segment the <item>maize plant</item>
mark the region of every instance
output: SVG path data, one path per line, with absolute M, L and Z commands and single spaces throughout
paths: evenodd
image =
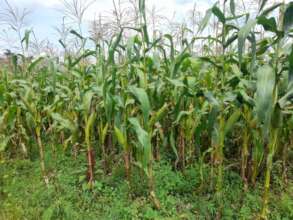
M 33 90 L 33 88 L 27 87 L 25 84 L 23 90 L 25 91 L 21 91 L 25 93 L 24 97 L 22 96 L 18 93 L 17 95 L 18 97 L 21 101 L 22 106 L 25 110 L 27 115 L 26 119 L 30 130 L 35 136 L 36 140 L 39 150 L 40 160 L 40 164 L 42 175 L 46 184 L 50 183 L 49 182 L 48 174 L 47 173 L 45 163 L 45 151 L 43 143 L 41 134 L 42 130 L 43 121 L 45 117 L 46 112 L 42 109 L 41 108 L 41 97 L 36 94 Z

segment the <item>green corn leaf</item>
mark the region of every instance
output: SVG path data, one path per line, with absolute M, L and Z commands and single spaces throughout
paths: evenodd
M 84 37 L 80 35 L 77 31 L 73 30 L 70 30 L 70 33 L 76 36 L 80 39 L 83 40 L 84 38 Z
M 85 93 L 83 99 L 83 109 L 85 114 L 88 115 L 90 112 L 92 100 L 94 93 L 91 91 L 89 91 Z
M 263 11 L 259 16 L 266 16 L 271 12 L 277 8 L 281 5 L 282 5 L 282 3 L 278 3 L 264 10 Z
M 125 136 L 121 130 L 115 126 L 114 128 L 115 134 L 119 143 L 123 148 L 125 150 L 129 149 L 128 148 L 127 145 L 127 140 Z
M 266 135 L 267 135 L 269 127 L 269 125 L 274 106 L 274 98 L 273 94 L 275 86 L 275 73 L 272 67 L 268 65 L 263 65 L 265 66 L 260 67 L 257 72 L 257 85 L 256 83 L 257 88 L 255 102 L 255 107 L 257 115 L 259 122 L 263 124 L 263 128 Z
M 186 59 L 190 57 L 191 56 L 190 54 L 186 52 L 186 49 L 182 51 L 181 54 L 178 55 L 175 59 L 171 66 L 172 66 L 171 73 L 172 74 L 171 77 L 174 78 L 177 74 L 181 65 L 184 61 Z
M 199 26 L 197 34 L 199 34 L 205 29 L 208 24 L 212 14 L 212 8 L 211 8 L 207 10 L 205 16 L 200 23 Z
M 287 7 L 285 11 L 283 19 L 283 23 L 284 31 L 287 32 L 289 31 L 293 24 L 293 2 L 290 2 Z
M 169 34 L 165 34 L 167 35 L 163 35 L 170 41 L 170 56 L 172 62 L 175 58 L 175 50 L 174 46 L 173 37 Z
M 247 94 L 245 91 L 246 90 L 240 90 L 238 94 L 238 95 L 241 99 L 241 102 L 246 103 L 248 105 L 252 107 L 255 106 L 255 102 L 254 99 L 253 99 L 249 96 Z
M 220 106 L 220 103 L 219 102 L 214 96 L 212 93 L 213 92 L 207 91 L 209 92 L 205 92 L 204 95 L 208 101 L 211 105 L 216 107 L 217 108 L 221 107 Z
M 26 29 L 25 34 L 22 40 L 20 41 L 23 43 L 25 43 L 25 48 L 28 49 L 30 37 L 31 32 L 33 32 L 31 30 L 27 30 Z
M 67 129 L 73 132 L 74 130 L 75 132 L 76 127 L 74 122 L 68 119 L 63 117 L 61 114 L 57 113 L 51 113 L 51 118 L 52 116 L 53 120 L 57 122 L 63 129 Z
M 66 46 L 64 42 L 60 39 L 58 41 L 61 45 L 63 48 L 64 49 L 66 49 Z
M 293 82 L 289 83 L 288 90 L 285 95 L 278 100 L 278 103 L 281 109 L 283 109 L 288 105 L 292 104 L 293 98 L 293 83 L 291 83 Z
M 236 16 L 235 13 L 235 1 L 234 0 L 230 0 L 230 10 L 233 16 L 235 17 Z
M 149 135 L 141 126 L 137 118 L 129 118 L 129 121 L 133 127 L 136 133 L 138 140 L 140 144 L 143 148 L 143 161 L 141 162 L 143 166 L 144 169 L 144 171 L 151 159 L 151 140 Z
M 35 67 L 43 60 L 44 60 L 44 57 L 40 57 L 38 58 L 31 63 L 30 64 L 28 67 L 28 71 L 31 72 L 32 72 Z
M 25 97 L 20 97 L 24 105 L 29 112 L 32 116 L 36 116 L 37 115 L 37 111 L 36 106 L 32 103 L 30 103 L 27 97 L 27 95 Z M 27 93 L 28 95 L 29 91 L 27 91 Z
M 148 46 L 150 43 L 149 36 L 147 28 L 147 25 L 145 24 L 144 23 L 142 27 L 144 40 L 145 41 Z
M 145 4 L 145 0 L 139 0 L 139 9 L 140 15 L 141 15 L 143 19 L 142 30 L 144 41 L 144 43 L 145 41 L 148 47 L 150 43 L 147 27 L 146 10 Z
M 256 60 L 257 56 L 256 58 L 256 38 L 254 33 L 251 33 L 250 37 L 249 35 L 248 38 L 249 42 L 250 40 L 251 48 L 251 59 L 250 68 L 250 72 L 253 73 L 254 71 Z
M 146 92 L 143 88 L 139 88 L 134 86 L 130 86 L 129 89 L 129 90 L 135 97 L 139 102 L 141 106 L 141 110 L 143 114 L 145 124 L 146 123 L 147 123 L 149 115 L 151 109 L 149 100 L 148 96 Z
M 108 59 L 108 65 L 113 64 L 114 62 L 114 56 L 116 49 L 117 48 L 122 37 L 123 31 L 124 30 L 123 27 L 120 31 L 113 44 L 110 45 Z
M 149 126 L 147 126 L 151 129 L 154 125 L 157 122 L 165 115 L 168 109 L 168 105 L 166 102 L 159 110 L 154 113 L 149 121 Z
M 139 0 L 139 10 L 141 14 L 141 15 L 145 16 L 145 0 Z
M 245 43 L 245 41 L 249 34 L 256 24 L 256 20 L 252 19 L 249 19 L 246 24 L 239 30 L 238 35 L 238 50 L 239 62 L 241 65 L 242 59 L 243 50 Z
M 170 136 L 169 137 L 170 144 L 173 151 L 176 157 L 176 161 L 175 164 L 178 163 L 179 159 L 179 157 L 175 142 L 174 133 L 172 129 Z
M 277 104 L 274 109 L 272 116 L 272 128 L 274 129 L 281 128 L 282 126 L 283 121 L 281 109 L 279 105 Z
M 135 44 L 135 40 L 136 36 L 132 37 L 130 37 L 127 41 L 126 48 L 128 59 L 131 59 L 132 55 L 132 52 Z
M 241 114 L 241 111 L 238 109 L 236 109 L 233 113 L 228 119 L 225 124 L 224 131 L 225 136 L 228 132 L 230 132 L 233 127 L 238 120 Z
M 233 34 L 232 36 L 228 38 L 224 45 L 224 48 L 226 48 L 234 42 L 238 37 L 238 35 L 237 34 Z
M 14 54 L 13 54 L 11 58 L 12 59 L 12 63 L 14 72 L 17 72 L 18 68 L 18 56 Z
M 226 20 L 224 15 L 222 11 L 221 11 L 216 5 L 212 7 L 212 13 L 218 18 L 221 23 L 225 24 Z
M 108 127 L 110 127 L 108 125 L 110 124 L 106 123 L 107 124 L 103 127 L 101 137 L 101 142 L 104 143 L 105 143 L 106 136 L 108 131 Z
M 90 132 L 94 124 L 96 117 L 96 112 L 92 112 L 86 121 L 86 130 L 85 128 L 86 132 L 86 136 L 90 137 L 89 136 Z
M 253 159 L 254 161 L 258 161 L 258 168 L 261 164 L 264 156 L 264 146 L 263 141 L 259 138 L 260 136 L 259 132 L 255 131 L 252 131 L 253 137 L 253 145 L 256 147 L 253 147 L 253 155 L 252 153 Z
M 85 140 L 87 147 L 88 151 L 91 147 L 91 134 L 92 130 L 96 117 L 96 112 L 92 112 L 89 117 L 86 118 L 85 123 Z
M 261 16 L 257 18 L 257 22 L 258 24 L 263 26 L 266 31 L 277 32 L 277 25 L 276 21 L 274 17 L 268 18 L 265 17 L 265 16 Z
M 72 68 L 78 64 L 81 60 L 87 57 L 94 55 L 96 55 L 96 52 L 94 51 L 88 50 L 90 51 L 87 51 L 77 58 L 74 62 L 70 62 L 70 68 Z
M 261 0 L 260 7 L 259 8 L 259 12 L 261 12 L 267 2 L 267 0 Z
M 190 111 L 180 111 L 174 123 L 175 124 L 179 124 L 181 120 L 185 117 L 189 116 L 192 112 Z
M 227 22 L 228 21 L 235 20 L 245 16 L 247 17 L 248 15 L 248 13 L 243 13 L 245 14 L 236 15 L 238 16 L 232 16 L 226 17 L 226 21 Z M 228 25 L 226 22 L 226 25 L 226 27 L 234 27 L 232 26 L 237 27 L 234 25 L 230 23 Z M 238 28 L 234 28 L 236 29 Z
M 166 78 L 170 83 L 176 87 L 186 87 L 186 85 L 181 81 L 183 80 L 175 79 L 171 79 L 167 77 Z

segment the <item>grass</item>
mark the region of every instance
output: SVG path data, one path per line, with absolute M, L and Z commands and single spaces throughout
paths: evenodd
M 153 208 L 153 203 L 147 199 L 147 184 L 139 169 L 134 170 L 130 188 L 125 180 L 125 173 L 121 165 L 116 164 L 112 174 L 104 175 L 99 164 L 95 174 L 97 178 L 92 191 L 88 190 L 84 174 L 86 161 L 84 155 L 80 154 L 76 160 L 61 153 L 54 155 L 47 153 L 51 179 L 53 180 L 48 187 L 44 185 L 40 174 L 39 161 L 19 160 L 7 161 L 0 166 L 1 181 L 0 202 L 0 219 L 6 220 L 27 219 L 215 219 L 219 217 L 223 219 L 254 219 L 261 208 L 261 184 L 244 192 L 240 176 L 232 170 L 227 170 L 223 186 L 223 200 L 217 201 L 217 196 L 212 190 L 208 176 L 210 168 L 205 166 L 206 181 L 200 189 L 199 167 L 195 165 L 186 169 L 184 173 L 175 171 L 165 159 L 154 165 L 155 175 L 156 193 L 161 202 L 161 209 L 157 210 Z M 278 183 L 282 182 L 275 180 L 272 186 L 269 219 L 293 219 L 293 184 L 289 183 L 286 187 Z M 222 211 L 219 216 L 219 206 Z

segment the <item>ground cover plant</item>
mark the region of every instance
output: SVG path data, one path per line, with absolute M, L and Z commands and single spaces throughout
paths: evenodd
M 149 32 L 145 1 L 139 0 L 136 5 L 137 19 L 136 26 L 132 27 L 121 23 L 116 33 L 107 39 L 87 37 L 83 34 L 82 25 L 83 13 L 91 4 L 65 1 L 66 14 L 71 16 L 78 25 L 69 31 L 70 36 L 74 36 L 76 49 L 73 53 L 63 38 L 59 40 L 64 52 L 62 57 L 47 56 L 29 57 L 28 52 L 32 31 L 20 32 L 21 53 L 8 53 L 6 62 L 0 67 L 0 219 L 293 219 L 293 43 L 293 3 L 282 2 L 267 6 L 267 0 L 260 1 L 258 12 L 253 15 L 247 12 L 238 14 L 233 0 L 214 4 L 206 13 L 192 37 L 180 39 L 180 49 L 175 44 L 175 37 L 171 34 L 158 35 Z M 217 19 L 217 36 L 205 36 L 207 27 L 211 18 Z M 200 53 L 193 51 L 198 42 L 205 45 Z M 21 29 L 21 22 L 15 19 L 15 31 Z

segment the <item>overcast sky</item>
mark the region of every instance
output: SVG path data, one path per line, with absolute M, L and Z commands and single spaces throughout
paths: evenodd
M 16 6 L 20 8 L 26 8 L 32 11 L 30 16 L 28 22 L 33 29 L 39 39 L 48 39 L 52 41 L 56 41 L 56 35 L 54 31 L 53 27 L 61 24 L 62 20 L 62 14 L 59 10 L 62 6 L 61 4 L 62 0 L 8 0 L 9 3 Z M 198 9 L 203 13 L 211 5 L 214 0 L 146 0 L 146 4 L 150 9 L 154 4 L 158 10 L 159 9 L 161 14 L 170 18 L 176 10 L 177 19 L 183 18 L 188 10 L 192 9 L 195 2 L 198 6 Z M 95 2 L 85 16 L 87 20 L 92 20 L 95 16 L 113 9 L 112 0 L 96 0 Z M 0 0 L 0 9 L 3 9 L 5 7 L 4 0 Z

